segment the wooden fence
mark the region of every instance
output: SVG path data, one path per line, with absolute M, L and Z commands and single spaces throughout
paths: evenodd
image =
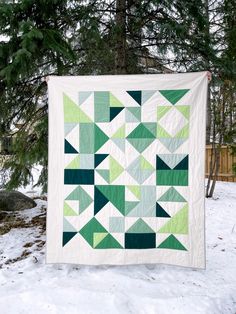
M 233 166 L 233 164 L 236 164 L 236 156 L 232 156 L 230 149 L 226 146 L 222 146 L 221 148 L 220 155 L 220 164 L 219 173 L 217 179 L 217 180 L 221 181 L 236 182 L 236 177 L 232 170 Z M 206 148 L 206 161 L 205 159 L 206 165 L 206 169 L 205 167 L 206 173 L 206 178 L 209 174 L 211 155 L 212 150 L 211 145 L 207 145 Z

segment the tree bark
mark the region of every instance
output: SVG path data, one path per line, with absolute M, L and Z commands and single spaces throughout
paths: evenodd
M 211 140 L 211 124 L 212 120 L 211 115 L 212 114 L 211 109 L 211 103 L 210 86 L 208 86 L 207 103 L 207 112 L 206 131 L 206 144 L 210 144 Z M 209 7 L 209 0 L 205 0 L 204 2 L 205 8 L 205 23 L 206 21 L 205 30 L 205 38 L 206 44 L 209 48 L 210 42 L 210 37 L 211 39 L 210 32 L 210 26 Z M 210 61 L 208 57 L 206 57 L 205 60 L 206 70 L 210 71 Z
M 211 128 L 212 119 L 211 115 L 212 115 L 211 107 L 210 90 L 210 86 L 208 86 L 207 101 L 207 111 L 206 132 L 206 144 L 210 144 L 211 140 L 211 134 L 212 126 Z
M 116 37 L 115 58 L 115 74 L 123 74 L 127 73 L 126 51 L 126 0 L 116 0 Z

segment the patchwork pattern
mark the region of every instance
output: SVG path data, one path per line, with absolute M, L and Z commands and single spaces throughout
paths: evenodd
M 67 93 L 63 93 L 64 115 L 64 159 L 65 163 L 64 172 L 64 179 L 65 191 L 63 209 L 63 225 L 62 246 L 67 247 L 77 236 L 86 245 L 93 249 L 112 249 L 121 250 L 148 249 L 188 251 L 188 211 L 189 157 L 187 148 L 182 148 L 181 153 L 177 151 L 188 142 L 189 131 L 190 105 L 183 101 L 189 92 L 188 88 L 174 90 L 142 90 L 78 91 L 76 98 Z
M 156 158 L 156 183 L 157 185 L 186 186 L 188 185 L 188 155 L 172 154 L 166 154 L 162 155 L 158 154 Z

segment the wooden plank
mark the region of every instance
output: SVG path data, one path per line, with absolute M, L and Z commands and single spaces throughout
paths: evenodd
M 236 163 L 236 156 L 232 156 L 230 149 L 225 145 L 224 144 L 221 148 L 220 154 L 219 173 L 217 177 L 217 180 L 233 182 L 236 182 L 236 176 L 233 172 L 232 167 L 233 169 L 233 164 Z M 211 145 L 206 145 L 206 154 L 205 167 L 206 177 L 209 176 L 210 168 L 210 164 L 212 148 Z

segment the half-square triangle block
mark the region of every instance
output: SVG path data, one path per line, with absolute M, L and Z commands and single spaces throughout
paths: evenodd
M 188 89 L 179 89 L 177 90 L 159 90 L 160 93 L 173 105 L 174 105 L 190 90 Z

